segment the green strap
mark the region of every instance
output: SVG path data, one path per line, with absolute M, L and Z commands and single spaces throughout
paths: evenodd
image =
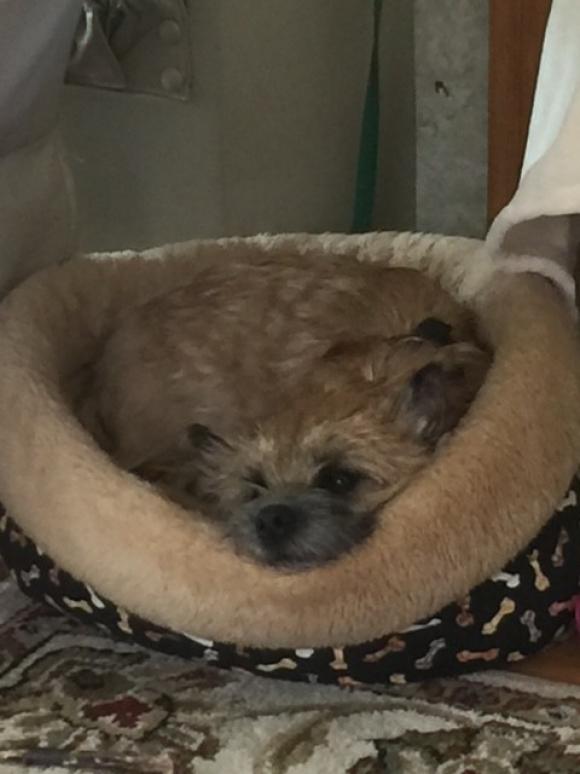
M 377 170 L 379 118 L 379 29 L 382 6 L 382 0 L 374 0 L 374 13 L 373 46 L 361 130 L 357 170 L 353 216 L 351 231 L 355 233 L 368 232 L 371 228 L 375 197 Z

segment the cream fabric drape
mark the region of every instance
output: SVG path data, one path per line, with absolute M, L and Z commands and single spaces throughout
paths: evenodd
M 522 255 L 521 267 L 545 264 L 545 273 L 555 272 L 571 291 L 573 285 L 571 275 L 574 270 L 580 242 L 580 2 L 576 0 L 553 0 L 545 36 L 527 145 L 519 188 L 511 201 L 499 214 L 489 230 L 486 243 L 492 251 L 504 250 Z

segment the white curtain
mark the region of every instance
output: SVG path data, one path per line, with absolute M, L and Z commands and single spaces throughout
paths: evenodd
M 556 139 L 561 128 L 580 82 L 580 3 L 576 0 L 553 0 L 552 7 L 546 31 L 539 72 L 522 172 L 522 177 L 530 167 L 543 156 Z
M 550 262 L 554 273 L 558 273 L 562 282 L 571 290 L 573 285 L 570 275 L 574 270 L 580 243 L 580 2 L 576 0 L 553 0 L 545 37 L 520 185 L 512 200 L 497 217 L 488 234 L 487 241 L 491 250 L 507 250 L 538 261 Z

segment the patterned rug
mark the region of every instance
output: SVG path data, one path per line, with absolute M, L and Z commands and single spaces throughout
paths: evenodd
M 497 672 L 456 679 L 370 691 L 282 683 L 235 672 L 223 672 L 111 640 L 107 635 L 63 618 L 57 611 L 29 602 L 8 578 L 0 579 L 0 774 L 92 772 L 110 774 L 484 774 L 552 774 L 580 772 L 580 688 L 549 683 Z

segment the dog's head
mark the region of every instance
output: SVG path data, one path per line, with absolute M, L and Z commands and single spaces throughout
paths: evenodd
M 145 464 L 140 472 L 146 478 L 154 479 L 170 498 L 189 508 L 200 509 L 211 516 L 240 552 L 271 566 L 295 570 L 320 565 L 352 549 L 372 533 L 378 511 L 425 465 L 442 437 L 456 426 L 477 393 L 490 361 L 482 350 L 470 344 L 444 344 L 421 335 L 396 340 L 372 340 L 344 342 L 331 348 L 306 384 L 293 396 L 280 396 L 281 409 L 259 426 L 232 438 L 220 438 L 204 425 L 193 424 L 175 446 Z

